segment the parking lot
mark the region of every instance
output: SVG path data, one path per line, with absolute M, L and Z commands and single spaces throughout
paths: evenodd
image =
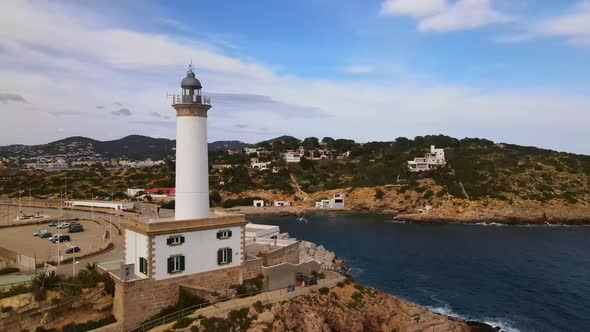
M 109 237 L 105 235 L 109 228 L 107 223 L 103 223 L 99 224 L 89 220 L 81 220 L 80 223 L 86 231 L 78 233 L 68 233 L 68 228 L 59 230 L 55 227 L 48 227 L 48 224 L 31 225 L 14 227 L 0 229 L 0 246 L 27 256 L 36 257 L 40 261 L 57 261 L 58 250 L 65 259 L 70 255 L 64 254 L 68 247 L 77 246 L 82 250 L 75 256 L 86 255 L 95 252 L 104 247 L 109 243 Z M 55 244 L 51 242 L 46 238 L 40 238 L 32 235 L 40 230 L 45 230 L 50 233 L 55 234 L 66 234 L 70 236 L 71 240 L 66 243 Z M 113 239 L 117 233 L 116 227 L 112 227 Z

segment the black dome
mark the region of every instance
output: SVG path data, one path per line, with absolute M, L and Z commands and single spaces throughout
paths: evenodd
M 195 90 L 202 89 L 201 83 L 200 82 L 195 76 L 194 72 L 191 71 L 193 70 L 189 70 L 186 77 L 181 81 L 181 88 L 186 89 L 191 89 Z

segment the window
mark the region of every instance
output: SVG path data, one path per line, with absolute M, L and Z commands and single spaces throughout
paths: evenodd
M 231 237 L 232 235 L 232 231 L 230 230 L 222 230 L 217 232 L 217 239 L 226 239 Z
M 230 264 L 232 261 L 232 249 L 230 248 L 223 248 L 218 250 L 217 255 L 218 265 Z
M 168 258 L 168 273 L 177 273 L 181 272 L 185 270 L 185 257 L 183 256 L 173 256 Z
M 139 272 L 144 274 L 147 275 L 148 271 L 148 267 L 147 260 L 146 258 L 140 257 L 139 260 Z
M 185 240 L 184 236 L 180 235 L 173 235 L 175 236 L 170 236 L 167 240 L 167 244 L 171 246 L 176 245 L 180 245 L 184 243 L 185 241 Z

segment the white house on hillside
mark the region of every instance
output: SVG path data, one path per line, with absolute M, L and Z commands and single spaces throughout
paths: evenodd
M 444 149 L 436 149 L 434 145 L 431 145 L 430 152 L 426 154 L 423 158 L 416 158 L 412 161 L 408 161 L 408 167 L 411 172 L 417 172 L 426 171 L 446 165 Z

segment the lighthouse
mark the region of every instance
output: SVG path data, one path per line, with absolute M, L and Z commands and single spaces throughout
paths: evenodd
M 191 63 L 188 69 L 186 76 L 181 82 L 182 94 L 173 97 L 173 106 L 177 114 L 176 167 L 175 220 L 201 219 L 209 217 L 209 197 L 208 164 L 207 121 L 207 114 L 211 106 L 209 98 L 201 95 L 202 86 L 195 74 Z

